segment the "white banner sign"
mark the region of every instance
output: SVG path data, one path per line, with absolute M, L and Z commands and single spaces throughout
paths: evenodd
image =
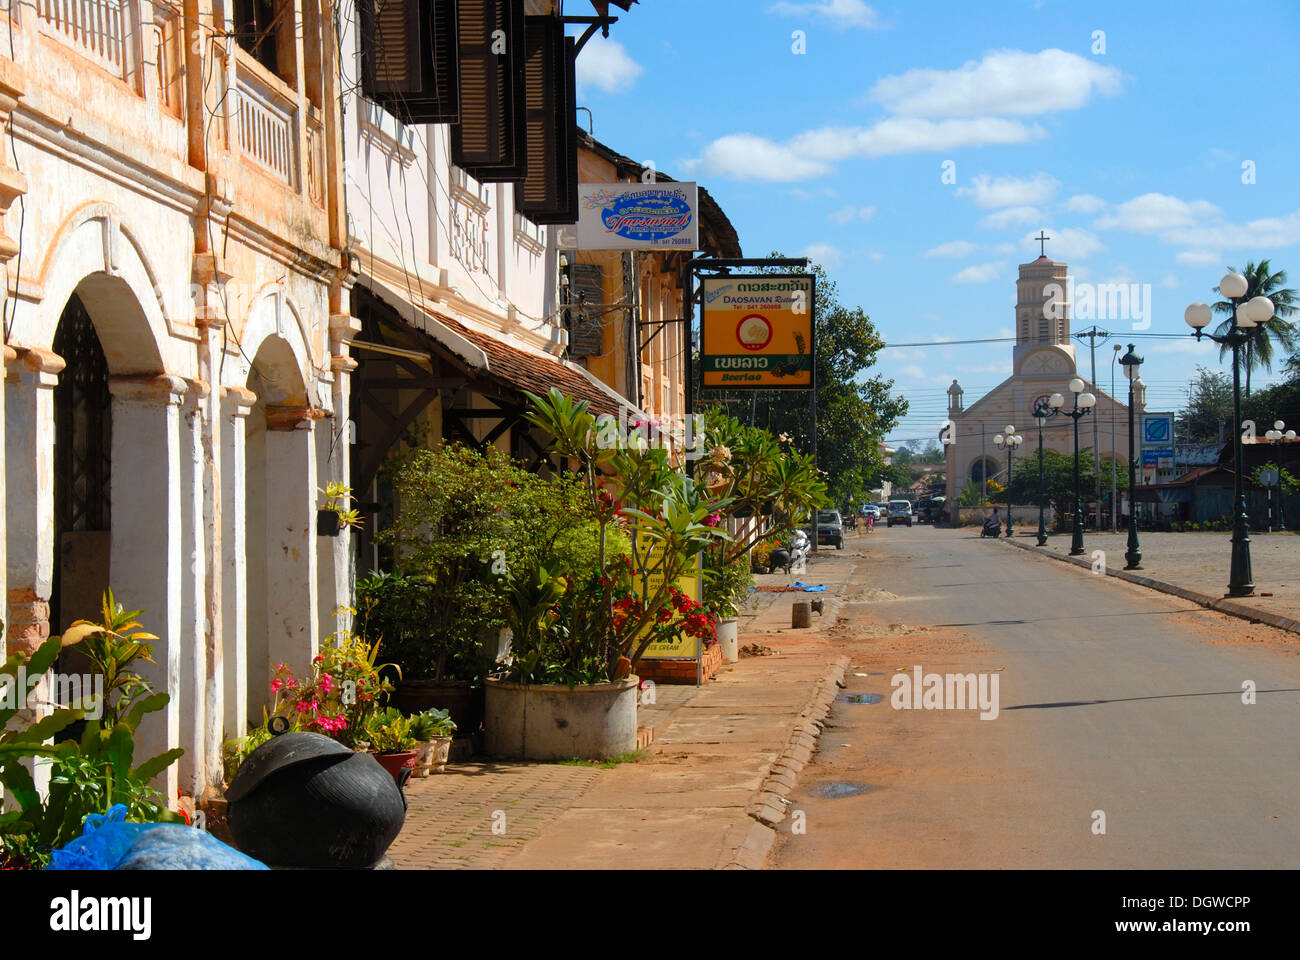
M 698 250 L 698 184 L 685 182 L 619 183 L 583 183 L 579 185 L 579 217 L 576 240 L 579 250 L 619 250 L 650 249 L 693 251 Z

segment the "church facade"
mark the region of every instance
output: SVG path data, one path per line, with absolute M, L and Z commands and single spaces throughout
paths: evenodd
M 1128 435 L 1128 407 L 1088 380 L 1087 356 L 1081 370 L 1070 330 L 1070 304 L 1066 299 L 1068 267 L 1045 256 L 1019 267 L 1015 321 L 1016 338 L 1011 376 L 969 406 L 964 403 L 963 391 L 956 378 L 948 389 L 948 420 L 940 438 L 945 440 L 948 500 L 955 505 L 969 481 L 984 489 L 988 479 L 1004 485 L 1007 479 L 1007 451 L 994 443 L 994 437 L 1011 425 L 1024 442 L 1014 453 L 1015 460 L 1037 456 L 1038 431 L 1034 410 L 1055 392 L 1065 396 L 1065 411 L 1074 408 L 1068 382 L 1079 376 L 1098 400 L 1093 412 L 1079 421 L 1080 450 L 1094 447 L 1094 419 L 1096 423 L 1096 441 L 1102 459 L 1109 459 L 1115 450 L 1120 464 L 1127 465 Z M 1073 454 L 1073 425 L 1069 417 L 1061 415 L 1046 420 L 1043 429 L 1043 448 Z M 1099 375 L 1112 360 L 1108 355 L 1098 357 Z M 1022 506 L 1026 516 L 1037 509 L 1037 504 Z M 1117 388 L 1124 383 L 1122 370 L 1116 370 Z M 1084 490 L 1085 502 L 1094 500 L 1090 491 Z M 1109 492 L 1109 484 L 1103 481 L 1103 495 Z M 996 496 L 987 497 L 996 504 Z

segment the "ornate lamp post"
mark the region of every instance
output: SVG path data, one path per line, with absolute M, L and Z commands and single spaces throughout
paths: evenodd
M 1267 297 L 1259 296 L 1243 303 L 1249 284 L 1241 274 L 1229 273 L 1220 280 L 1219 291 L 1233 307 L 1232 327 L 1224 335 L 1203 333 L 1213 318 L 1211 308 L 1205 303 L 1191 304 L 1185 312 L 1185 319 L 1199 342 L 1204 336 L 1217 343 L 1231 346 L 1233 357 L 1234 420 L 1233 429 L 1234 477 L 1234 494 L 1235 512 L 1228 597 L 1250 596 L 1256 588 L 1252 580 L 1249 529 L 1244 490 L 1241 475 L 1242 466 L 1241 433 L 1240 349 L 1250 338 L 1252 329 L 1274 317 L 1274 304 Z
M 1062 395 L 1057 393 L 1051 396 L 1047 402 L 1040 402 L 1033 414 L 1038 427 L 1039 503 L 1039 517 L 1037 537 L 1037 545 L 1041 547 L 1048 543 L 1045 521 L 1044 460 L 1043 455 L 1043 428 L 1046 420 L 1056 416 L 1064 402 Z
M 1009 493 L 1012 476 L 1013 450 L 1023 442 L 1023 437 L 1016 434 L 1014 425 L 1008 425 L 1003 432 L 994 437 L 995 445 L 1000 448 L 1006 447 L 1008 455 L 1007 490 L 1008 490 L 1006 536 L 1009 537 L 1013 536 L 1012 506 Z
M 1265 439 L 1271 443 L 1294 443 L 1300 439 L 1294 429 L 1286 429 L 1284 421 L 1278 420 L 1273 423 L 1273 428 L 1265 433 Z M 1280 474 L 1279 479 L 1273 486 L 1279 487 L 1278 502 L 1278 515 L 1279 523 L 1277 528 L 1279 532 L 1285 532 L 1285 491 L 1280 488 Z M 1272 495 L 1273 487 L 1270 487 L 1270 499 Z
M 1135 496 L 1136 485 L 1135 436 L 1135 383 L 1138 379 L 1140 366 L 1144 359 L 1134 353 L 1134 345 L 1129 344 L 1127 352 L 1119 361 L 1129 382 L 1128 406 L 1129 420 L 1129 498 L 1130 512 L 1125 569 L 1132 570 L 1141 569 L 1141 554 L 1139 544 L 1138 527 Z
M 1064 398 L 1059 394 L 1054 394 L 1051 399 L 1051 404 L 1062 414 L 1073 419 L 1074 431 L 1074 484 L 1075 488 L 1074 521 L 1070 555 L 1075 556 L 1084 554 L 1082 506 L 1081 498 L 1080 475 L 1079 420 L 1091 413 L 1096 403 L 1095 395 L 1084 390 L 1086 385 L 1081 378 L 1076 377 L 1070 381 L 1069 388 L 1074 398 L 1074 407 L 1070 412 L 1063 409 Z

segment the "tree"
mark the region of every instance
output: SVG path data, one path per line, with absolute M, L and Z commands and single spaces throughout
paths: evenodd
M 1073 453 L 1066 454 L 1044 448 L 1043 455 L 1043 494 L 1047 505 L 1053 512 L 1058 521 L 1065 514 L 1073 511 L 1075 490 Z M 1012 481 L 1007 490 L 999 495 L 1001 503 L 1009 502 L 1016 505 L 1036 505 L 1039 501 L 1039 469 L 1037 451 L 1019 458 L 1014 464 Z M 1096 483 L 1096 466 L 1091 448 L 1084 448 L 1080 450 L 1079 487 L 1083 501 L 1089 502 Z M 1108 498 L 1112 471 L 1111 459 L 1105 456 L 1100 463 L 1104 501 Z M 1128 462 L 1116 459 L 1116 489 L 1123 490 L 1128 488 Z M 991 496 L 993 502 L 999 501 Z
M 832 503 L 863 500 L 882 462 L 879 443 L 909 409 L 907 400 L 893 393 L 894 381 L 867 375 L 884 344 L 862 307 L 846 308 L 837 299 L 837 287 L 820 264 L 810 263 L 810 272 L 816 276 L 814 315 L 816 334 L 817 453 L 818 467 L 825 472 Z M 787 435 L 799 450 L 812 450 L 808 396 L 803 392 L 755 391 L 741 395 L 701 390 L 700 363 L 695 363 L 695 389 L 705 405 L 716 405 L 746 424 L 763 427 L 775 435 Z M 775 268 L 763 272 L 780 273 L 788 271 Z M 784 256 L 774 252 L 772 258 Z
M 1275 342 L 1288 351 L 1295 351 L 1300 343 L 1300 329 L 1288 319 L 1300 312 L 1300 298 L 1294 290 L 1284 287 L 1287 273 L 1283 270 L 1273 271 L 1269 260 L 1265 259 L 1258 263 L 1248 262 L 1243 270 L 1228 269 L 1245 277 L 1248 285 L 1244 301 L 1259 296 L 1267 296 L 1274 303 L 1274 317 L 1249 331 L 1249 337 L 1244 345 L 1244 365 L 1246 374 L 1245 395 L 1250 396 L 1252 370 L 1261 366 L 1271 372 Z M 1226 334 L 1232 327 L 1234 307 L 1230 301 L 1221 300 L 1213 304 L 1213 311 L 1224 316 L 1215 332 L 1220 335 Z M 1225 344 L 1220 347 L 1221 360 L 1231 352 L 1231 347 Z
M 1231 418 L 1233 410 L 1233 395 L 1231 378 L 1226 373 L 1198 366 L 1196 374 L 1189 385 L 1187 406 L 1176 417 L 1177 435 L 1180 441 L 1198 443 L 1217 442 L 1220 438 L 1221 423 Z

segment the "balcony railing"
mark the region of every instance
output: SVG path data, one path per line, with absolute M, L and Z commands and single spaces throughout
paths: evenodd
M 239 149 L 245 156 L 291 188 L 296 189 L 297 115 L 296 104 L 241 64 L 237 74 L 237 128 Z
M 139 34 L 135 20 L 137 5 L 129 0 L 36 0 L 37 11 L 44 31 L 57 36 L 118 78 L 127 81 L 131 80 L 136 59 L 135 47 Z

